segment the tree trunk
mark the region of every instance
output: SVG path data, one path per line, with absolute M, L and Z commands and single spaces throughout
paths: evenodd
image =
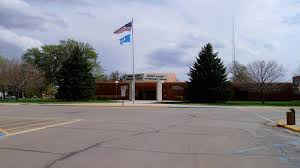
M 264 91 L 262 88 L 260 91 L 260 95 L 262 103 L 263 104 L 265 104 Z
M 19 93 L 17 88 L 15 88 L 15 94 L 14 92 L 15 98 L 15 100 L 18 100 L 19 96 Z
M 2 88 L 3 96 L 3 100 L 7 99 L 6 98 L 6 92 L 4 87 Z
M 0 90 L 1 95 L 0 99 L 1 98 L 2 101 L 3 99 L 3 95 L 4 95 L 3 91 L 3 87 L 1 87 L 1 92 Z

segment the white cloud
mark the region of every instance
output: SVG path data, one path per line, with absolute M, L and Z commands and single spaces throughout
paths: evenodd
M 39 47 L 42 46 L 42 43 L 38 40 L 28 37 L 20 35 L 17 34 L 13 32 L 2 27 L 0 27 L 0 42 L 4 42 L 15 46 L 24 50 L 35 47 Z
M 24 1 L 22 0 L 1 0 L 0 2 L 0 6 L 3 8 L 19 9 L 27 8 L 31 6 L 30 5 Z
M 41 11 L 38 7 L 34 7 L 27 3 L 27 2 L 20 0 L 2 0 L 4 1 L 0 1 L 0 21 L 1 19 L 0 26 L 2 26 L 11 29 L 19 29 L 40 30 L 46 30 L 50 27 L 57 26 L 66 27 L 66 25 L 65 21 L 61 17 L 57 17 L 57 15 L 49 14 L 46 12 Z

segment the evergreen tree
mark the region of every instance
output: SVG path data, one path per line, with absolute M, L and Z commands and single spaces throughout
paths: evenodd
M 68 59 L 63 62 L 62 66 L 59 71 L 57 77 L 58 87 L 58 91 L 56 96 L 58 99 L 69 100 L 77 100 L 88 99 L 92 98 L 95 94 L 95 78 L 92 73 L 93 66 L 85 55 L 85 51 L 79 46 L 75 45 L 69 54 Z
M 190 68 L 189 74 L 188 91 L 188 96 L 189 100 L 196 102 L 210 102 L 225 101 L 229 97 L 229 93 L 227 89 L 228 83 L 227 78 L 226 69 L 223 63 L 219 57 L 218 58 L 218 53 L 215 53 L 211 44 L 208 43 L 203 47 L 198 56 L 193 64 Z

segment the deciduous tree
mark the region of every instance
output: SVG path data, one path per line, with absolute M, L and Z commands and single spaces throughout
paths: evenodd
M 122 80 L 124 78 L 124 74 L 118 71 L 113 71 L 115 72 L 111 72 L 111 74 L 109 76 L 109 80 Z
M 247 69 L 249 76 L 250 77 L 254 87 L 259 91 L 262 103 L 264 104 L 265 100 L 265 92 L 269 89 L 270 89 L 275 86 L 271 84 L 275 83 L 273 82 L 278 82 L 284 76 L 285 72 L 283 66 L 274 61 L 266 61 L 263 60 L 259 61 L 255 61 L 249 64 L 248 63 Z
M 41 49 L 37 48 L 33 48 L 26 51 L 22 58 L 27 63 L 31 64 L 35 66 L 44 73 L 49 84 L 55 85 L 57 82 L 57 74 L 60 70 L 64 61 L 68 59 L 72 52 L 75 47 L 79 47 L 82 53 L 82 56 L 88 60 L 88 64 L 90 64 L 92 68 L 92 73 L 94 77 L 99 78 L 103 77 L 103 70 L 98 59 L 98 55 L 95 50 L 90 44 L 76 41 L 70 39 L 65 41 L 60 41 L 60 43 L 55 45 L 45 45 L 41 47 Z
M 11 95 L 17 97 L 15 98 L 29 97 L 38 96 L 36 97 L 41 97 L 45 87 L 44 79 L 44 75 L 36 68 L 30 64 L 25 63 L 20 60 L 20 59 L 15 58 L 11 58 L 9 59 L 3 59 L 3 61 L 0 65 L 0 86 L 3 97 L 5 100 L 5 93 L 9 93 Z
M 240 62 L 235 62 L 231 64 L 228 67 L 228 72 L 231 74 L 231 78 L 230 78 L 233 83 L 247 83 L 251 81 L 251 79 L 249 75 L 247 70 L 247 66 L 244 65 L 239 63 Z

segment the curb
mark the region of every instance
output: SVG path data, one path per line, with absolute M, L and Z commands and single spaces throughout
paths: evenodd
M 290 130 L 295 132 L 299 132 L 300 134 L 300 126 L 294 125 L 286 125 L 284 120 L 279 120 L 278 122 L 277 120 L 277 125 L 278 127 L 282 127 Z
M 43 104 L 33 103 L 26 103 L 28 104 L 20 103 L 0 103 L 0 107 L 3 106 L 12 106 L 25 105 L 44 106 L 82 106 L 101 107 L 120 107 L 124 108 L 129 107 L 143 107 L 162 108 L 250 108 L 254 109 L 259 108 L 259 109 L 264 108 L 268 108 L 285 109 L 285 107 L 273 106 L 232 106 L 212 105 L 186 105 L 166 104 L 152 104 L 136 103 L 138 104 L 125 103 L 124 105 L 121 103 L 60 103 L 56 104 L 54 103 L 46 104 L 48 103 Z
M 39 104 L 39 106 L 74 106 L 74 107 L 78 106 L 95 107 L 126 107 L 124 108 L 129 107 L 152 107 L 157 108 L 164 107 L 168 107 L 170 106 L 163 105 L 147 104 L 124 104 L 126 105 L 118 104 L 97 104 L 93 103 L 87 104 L 88 103 L 84 103 L 80 104 Z

